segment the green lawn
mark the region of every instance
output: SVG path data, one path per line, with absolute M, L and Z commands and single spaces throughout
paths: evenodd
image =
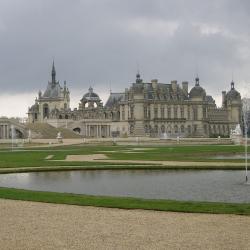
M 77 205 L 86 206 L 107 207 L 111 208 L 132 209 L 159 210 L 157 211 L 189 212 L 203 213 L 226 214 L 231 214 L 250 215 L 250 204 L 236 204 L 228 203 L 206 202 L 199 202 L 163 200 L 151 200 L 135 198 L 129 198 L 97 196 L 81 195 L 62 193 L 49 192 L 31 191 L 18 189 L 6 188 L 0 188 L 0 198 L 17 200 L 21 200 L 52 203 Z
M 188 146 L 170 146 L 148 147 L 153 150 L 143 150 L 146 147 L 142 147 L 142 150 L 136 150 L 141 147 L 135 146 L 110 146 L 78 145 L 76 146 L 65 146 L 42 148 L 32 148 L 16 149 L 12 151 L 8 149 L 0 149 L 0 168 L 14 168 L 56 166 L 94 166 L 103 167 L 117 164 L 97 162 L 65 162 L 63 161 L 67 155 L 93 154 L 102 153 L 107 155 L 110 159 L 117 160 L 130 160 L 167 161 L 193 161 L 200 162 L 198 161 L 233 162 L 243 162 L 243 160 L 215 159 L 211 158 L 217 155 L 233 155 L 237 153 L 244 153 L 244 146 L 224 145 L 210 145 Z M 52 161 L 44 159 L 49 155 L 53 155 Z M 132 165 L 124 163 L 119 165 L 121 166 Z
M 25 148 L 21 150 L 10 151 L 9 149 L 0 149 L 0 174 L 5 167 L 5 173 L 10 172 L 44 171 L 59 170 L 82 169 L 149 169 L 176 168 L 205 169 L 243 169 L 243 167 L 235 167 L 231 168 L 226 165 L 219 167 L 184 167 L 138 164 L 90 162 L 65 162 L 63 161 L 67 155 L 95 154 L 100 153 L 106 154 L 110 159 L 119 160 L 149 160 L 160 161 L 164 160 L 179 161 L 223 161 L 211 158 L 217 155 L 232 155 L 240 153 L 244 153 L 244 146 L 209 145 L 189 146 L 169 146 L 149 147 L 148 151 L 143 149 L 147 147 L 131 146 L 115 146 L 77 145 L 75 146 L 63 146 L 43 148 Z M 236 204 L 205 202 L 190 202 L 162 200 L 149 200 L 133 198 L 103 197 L 97 196 L 79 195 L 59 193 L 22 190 L 6 188 L 0 188 L 0 198 L 54 203 L 110 207 L 129 209 L 142 209 L 183 212 L 216 213 L 243 214 L 250 215 L 250 204 Z M 222 160 L 226 162 L 243 162 L 243 160 Z M 44 159 L 49 155 L 53 155 L 52 161 Z

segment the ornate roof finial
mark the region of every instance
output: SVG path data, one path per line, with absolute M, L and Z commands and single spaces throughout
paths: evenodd
M 195 86 L 199 86 L 199 80 L 198 73 L 195 79 Z
M 93 93 L 93 89 L 90 85 L 89 89 L 89 93 Z
M 234 90 L 234 81 L 232 79 L 231 86 L 231 90 Z

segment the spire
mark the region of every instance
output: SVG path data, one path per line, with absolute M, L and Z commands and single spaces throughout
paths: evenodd
M 195 79 L 195 86 L 199 86 L 199 80 L 198 73 Z
M 52 84 L 55 84 L 56 82 L 56 72 L 54 64 L 54 60 L 53 59 L 52 70 L 51 74 L 52 76 Z

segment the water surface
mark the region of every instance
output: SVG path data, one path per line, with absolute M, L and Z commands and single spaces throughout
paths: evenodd
M 49 172 L 25 173 L 10 174 L 0 175 L 0 186 L 5 187 L 10 187 L 34 190 L 72 193 L 81 194 L 136 197 L 151 199 L 164 199 L 181 200 L 204 201 L 236 202 L 239 203 L 250 203 L 250 185 L 244 185 L 245 171 L 215 170 L 203 170 L 199 171 L 187 170 L 139 170 L 135 171 L 131 170 L 101 170 L 96 171 L 71 171 Z

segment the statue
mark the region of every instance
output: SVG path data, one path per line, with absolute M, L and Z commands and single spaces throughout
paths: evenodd
M 57 138 L 58 142 L 58 143 L 62 143 L 63 142 L 62 138 L 63 140 L 60 130 L 57 134 L 56 140 Z

